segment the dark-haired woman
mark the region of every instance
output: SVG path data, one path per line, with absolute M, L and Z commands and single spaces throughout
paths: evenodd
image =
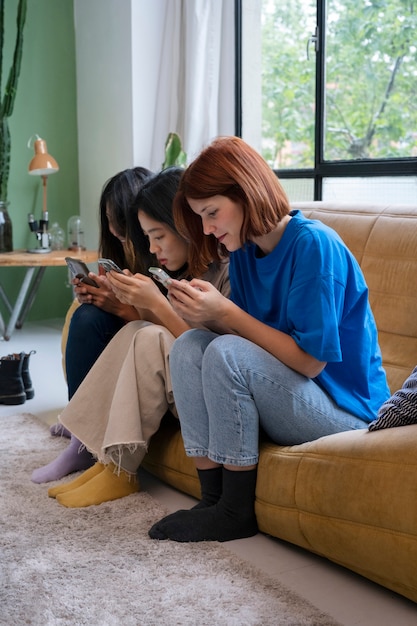
M 91 276 L 99 286 L 96 288 L 74 279 L 75 291 L 78 300 L 83 306 L 77 308 L 71 317 L 65 353 L 65 365 L 69 399 L 71 398 L 89 370 L 110 340 L 126 322 L 138 319 L 138 314 L 134 307 L 124 304 L 117 299 L 104 274 L 97 275 L 91 272 Z M 120 172 L 107 181 L 103 188 L 100 200 L 100 234 L 99 253 L 101 257 L 112 259 L 119 267 L 128 269 L 132 272 L 144 272 L 152 259 L 147 246 L 142 246 L 141 231 L 137 218 L 136 197 L 142 186 L 151 176 L 152 172 L 142 167 L 135 167 Z
M 89 272 L 98 286 L 94 287 L 81 282 L 77 277 L 73 279 L 76 300 L 67 315 L 70 320 L 67 337 L 63 337 L 63 346 L 65 369 L 69 400 L 73 395 L 98 357 L 113 337 L 126 323 L 139 317 L 135 308 L 119 301 L 110 286 L 104 274 L 100 275 Z M 111 259 L 121 267 L 133 271 L 143 271 L 153 259 L 147 246 L 142 246 L 141 231 L 137 218 L 135 199 L 144 182 L 152 175 L 151 171 L 142 167 L 135 167 L 121 171 L 108 180 L 103 187 L 99 204 L 100 232 L 99 252 L 100 256 Z M 71 441 L 64 455 L 60 455 L 55 461 L 34 471 L 31 478 L 33 482 L 41 483 L 59 479 L 70 471 L 85 470 L 94 463 L 93 456 L 59 423 L 50 427 L 51 435 L 71 437 Z
M 190 328 L 190 324 L 175 312 L 166 296 L 150 276 L 139 273 L 133 275 L 126 270 L 123 274 L 111 271 L 107 276 L 118 299 L 135 308 L 140 319 L 126 324 L 111 341 L 97 360 L 60 416 L 61 422 L 86 449 L 91 452 L 97 462 L 71 483 L 51 488 L 47 493 L 64 506 L 75 508 L 88 506 L 123 497 L 139 490 L 137 471 L 146 452 L 150 439 L 159 427 L 162 417 L 168 410 L 175 413 L 169 369 L 169 353 L 175 338 Z M 142 245 L 155 255 L 157 264 L 173 277 L 181 278 L 190 277 L 187 263 L 189 244 L 176 230 L 172 215 L 172 204 L 182 172 L 180 168 L 169 168 L 156 175 L 144 184 L 137 198 L 138 215 L 143 237 Z M 216 264 L 208 263 L 203 274 L 204 281 L 209 281 L 227 297 L 229 293 L 228 263 L 220 262 Z

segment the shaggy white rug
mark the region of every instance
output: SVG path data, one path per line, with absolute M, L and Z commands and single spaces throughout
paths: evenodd
M 225 544 L 211 543 L 185 544 L 151 540 L 146 533 L 151 525 L 167 512 L 146 493 L 139 493 L 113 502 L 81 509 L 66 509 L 47 496 L 48 485 L 36 485 L 30 481 L 31 471 L 53 459 L 68 441 L 50 437 L 47 426 L 26 414 L 0 418 L 0 623 L 5 625 L 64 626 L 140 626 L 208 625 L 212 626 L 295 625 L 334 626 L 336 622 L 284 587 L 229 552 Z

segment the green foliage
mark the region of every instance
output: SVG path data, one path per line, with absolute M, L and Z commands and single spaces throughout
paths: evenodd
M 314 81 L 315 77 L 314 52 L 309 62 L 306 57 L 306 49 L 307 33 L 312 33 L 314 22 L 312 15 L 313 11 L 308 12 L 300 0 L 293 0 L 289 3 L 264 1 L 262 36 L 262 134 L 265 139 L 263 155 L 273 167 L 287 167 L 291 163 L 292 167 L 312 167 L 314 160 Z M 288 152 L 288 145 L 292 146 L 292 157 Z M 301 150 L 296 152 L 298 146 Z
M 327 0 L 327 22 L 326 27 L 324 160 L 342 160 L 372 158 L 397 158 L 417 155 L 417 8 L 417 0 Z M 314 32 L 316 0 L 293 0 L 289 3 L 283 3 L 278 0 L 263 0 L 262 59 L 263 101 L 263 121 L 264 155 L 273 167 L 312 167 L 314 160 L 315 70 L 315 55 L 310 44 L 310 61 L 305 53 L 307 40 Z
M 8 119 L 12 115 L 13 111 L 21 65 L 23 45 L 23 34 L 26 17 L 27 7 L 27 0 L 19 0 L 17 12 L 16 29 L 16 38 L 12 63 L 9 72 L 8 78 L 0 104 L 0 199 L 7 202 L 8 192 L 8 184 L 10 168 L 11 143 Z M 4 31 L 4 16 L 5 0 L 0 0 L 0 86 L 2 81 L 3 71 Z
M 183 151 L 181 139 L 177 133 L 172 132 L 168 134 L 168 136 L 165 145 L 165 159 L 161 169 L 165 169 L 171 166 L 185 166 L 186 162 L 186 153 Z

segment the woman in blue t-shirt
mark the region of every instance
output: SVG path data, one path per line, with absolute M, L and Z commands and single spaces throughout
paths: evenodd
M 368 299 L 368 289 L 358 263 L 337 234 L 318 221 L 305 218 L 300 211 L 291 211 L 287 197 L 276 176 L 259 154 L 242 140 L 235 137 L 223 137 L 216 140 L 202 152 L 183 174 L 174 205 L 174 214 L 179 232 L 192 243 L 193 275 L 201 275 L 207 259 L 215 257 L 221 243 L 230 253 L 231 300 L 225 298 L 211 285 L 201 280 L 173 281 L 169 289 L 170 300 L 177 313 L 196 323 L 204 323 L 213 330 L 189 330 L 175 341 L 170 357 L 172 384 L 187 456 L 193 457 L 200 478 L 202 499 L 191 511 L 179 511 L 157 522 L 149 531 L 150 537 L 177 541 L 228 540 L 251 536 L 257 532 L 254 504 L 260 428 L 278 445 L 295 445 L 344 430 L 365 428 L 376 417 L 378 408 L 390 396 L 378 343 L 377 330 Z

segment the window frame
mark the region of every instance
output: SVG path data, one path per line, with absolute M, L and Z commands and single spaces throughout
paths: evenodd
M 324 178 L 332 178 L 400 176 L 417 176 L 417 157 L 412 157 L 392 159 L 369 159 L 338 161 L 324 161 L 323 156 L 324 143 L 325 105 L 325 43 L 324 38 L 326 19 L 325 5 L 327 0 L 317 0 L 317 25 L 318 47 L 316 54 L 316 87 L 315 91 L 316 107 L 314 161 L 314 167 L 301 169 L 274 169 L 275 173 L 282 179 L 314 179 L 314 200 L 322 200 L 323 182 Z M 242 136 L 242 22 L 243 0 L 235 0 L 235 131 L 237 136 Z

